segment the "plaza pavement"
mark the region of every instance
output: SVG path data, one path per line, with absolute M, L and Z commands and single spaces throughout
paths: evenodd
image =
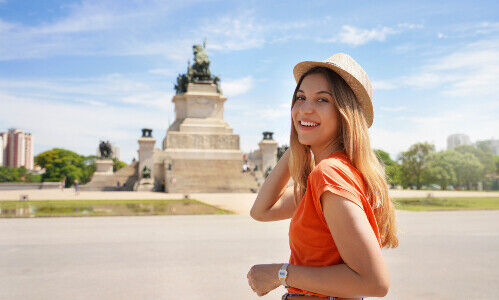
M 289 220 L 262 223 L 254 221 L 248 215 L 233 215 L 114 217 L 34 218 L 0 219 L 0 299 L 232 299 L 259 299 L 248 286 L 246 275 L 252 264 L 287 262 L 289 256 L 288 234 Z M 491 211 L 413 212 L 397 211 L 400 244 L 399 248 L 382 250 L 390 270 L 391 284 L 387 299 L 495 299 L 499 293 L 499 210 Z M 279 299 L 285 290 L 280 287 L 260 299 Z
M 239 215 L 211 216 L 178 216 L 9 219 L 0 219 L 0 299 L 206 299 L 258 299 L 247 285 L 246 274 L 252 264 L 285 262 L 289 257 L 288 232 L 289 220 L 265 223 L 256 222 L 247 215 L 257 194 L 207 194 L 189 194 L 191 198 L 235 212 Z M 383 250 L 390 269 L 391 287 L 387 299 L 493 299 L 499 292 L 499 211 L 408 212 L 397 211 L 400 234 L 400 246 L 396 249 Z M 77 196 L 71 188 L 63 190 L 0 191 L 0 200 L 18 200 L 21 195 L 28 195 L 30 200 L 97 199 L 183 199 L 183 194 L 136 192 L 81 192 Z M 475 197 L 480 196 L 499 197 L 499 193 L 482 192 L 397 191 L 390 191 L 392 197 L 426 197 L 429 192 L 435 197 Z M 280 287 L 262 299 L 278 299 L 284 290 Z

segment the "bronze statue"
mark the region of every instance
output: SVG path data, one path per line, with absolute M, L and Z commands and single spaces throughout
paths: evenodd
M 111 159 L 113 153 L 111 144 L 109 141 L 103 142 L 105 141 L 100 141 L 99 148 L 100 154 L 100 158 L 105 159 Z
M 151 176 L 151 172 L 150 168 L 149 168 L 146 166 L 145 165 L 142 171 L 142 178 L 150 178 Z
M 217 76 L 212 76 L 209 67 L 210 61 L 206 52 L 206 41 L 204 41 L 202 45 L 194 45 L 193 48 L 194 59 L 194 63 L 191 67 L 190 61 L 188 61 L 187 72 L 184 74 L 179 74 L 177 78 L 177 82 L 175 86 L 176 94 L 186 93 L 187 89 L 188 83 L 198 82 L 207 83 L 214 83 L 217 87 L 217 92 L 222 93 L 220 86 L 220 78 Z

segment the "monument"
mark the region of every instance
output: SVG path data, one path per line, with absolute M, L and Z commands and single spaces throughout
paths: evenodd
M 175 107 L 175 121 L 170 125 L 162 142 L 162 149 L 154 148 L 155 141 L 152 137 L 143 135 L 139 140 L 139 174 L 140 182 L 152 182 L 155 191 L 178 192 L 256 192 L 258 187 L 256 180 L 251 174 L 242 172 L 243 154 L 240 148 L 239 137 L 223 118 L 224 104 L 227 99 L 223 94 L 220 85 L 220 77 L 212 75 L 209 67 L 210 63 L 204 44 L 193 46 L 194 64 L 188 63 L 187 72 L 178 76 L 175 88 L 176 93 L 172 100 Z
M 152 129 L 143 128 L 142 131 L 142 137 L 138 139 L 139 147 L 138 154 L 139 158 L 138 171 L 138 181 L 134 187 L 134 190 L 139 191 L 154 191 L 155 188 L 153 176 L 152 172 L 154 165 L 153 157 L 154 151 L 155 140 L 152 136 Z
M 101 141 L 99 144 L 99 157 L 96 161 L 96 170 L 93 174 L 90 182 L 79 187 L 83 191 L 106 191 L 127 190 L 131 191 L 138 180 L 137 163 L 133 163 L 113 173 L 113 167 L 114 163 L 112 159 L 114 155 L 112 144 L 108 141 Z
M 100 176 L 105 176 L 112 175 L 113 173 L 112 147 L 109 141 L 105 142 L 104 141 L 100 141 L 99 147 L 100 155 L 100 159 L 96 159 L 96 170 L 94 173 L 94 177 L 95 175 Z

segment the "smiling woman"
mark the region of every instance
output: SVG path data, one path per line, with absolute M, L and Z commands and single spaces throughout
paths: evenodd
M 289 290 L 282 299 L 360 299 L 364 296 L 384 297 L 389 289 L 389 273 L 381 251 L 381 247 L 397 247 L 395 212 L 388 191 L 384 170 L 370 146 L 368 130 L 373 120 L 371 84 L 365 72 L 352 58 L 345 54 L 336 54 L 324 62 L 301 62 L 293 69 L 297 85 L 292 99 L 290 148 L 283 155 L 262 186 L 251 210 L 251 216 L 258 221 L 272 221 L 290 218 L 289 241 L 291 252 L 289 263 L 252 266 L 248 274 L 250 287 L 261 297 L 282 284 Z M 284 188 L 291 176 L 295 182 L 293 190 Z

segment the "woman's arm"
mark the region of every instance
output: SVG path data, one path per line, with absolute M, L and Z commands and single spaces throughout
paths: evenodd
M 262 185 L 250 212 L 252 218 L 259 221 L 273 221 L 291 218 L 295 210 L 294 197 L 292 189 L 286 189 L 286 185 L 290 179 L 289 166 L 288 167 L 290 153 L 290 149 L 288 148 L 275 166 Z
M 389 274 L 387 266 L 384 260 L 380 246 L 371 226 L 366 217 L 365 213 L 360 207 L 348 200 L 330 192 L 324 192 L 321 197 L 324 215 L 327 223 L 344 264 L 321 267 L 314 267 L 289 265 L 287 284 L 293 287 L 327 295 L 339 297 L 373 296 L 382 297 L 387 294 L 389 286 Z

